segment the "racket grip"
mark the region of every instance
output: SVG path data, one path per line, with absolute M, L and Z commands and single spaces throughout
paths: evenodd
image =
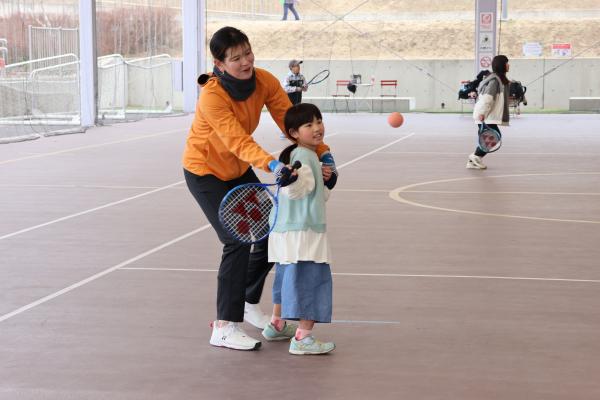
M 295 170 L 296 170 L 302 167 L 302 166 L 301 162 L 297 160 L 297 162 L 296 160 L 292 166 L 292 169 Z

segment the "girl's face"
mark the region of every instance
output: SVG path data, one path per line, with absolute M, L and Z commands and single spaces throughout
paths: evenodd
M 291 68 L 292 73 L 297 75 L 298 73 L 299 75 L 300 70 L 300 66 L 298 65 L 296 65 Z
M 308 148 L 315 151 L 319 144 L 323 143 L 324 131 L 324 126 L 322 121 L 315 116 L 311 122 L 301 125 L 298 130 L 291 130 L 290 135 L 297 141 L 298 145 Z
M 218 69 L 222 72 L 226 72 L 233 77 L 242 80 L 250 79 L 252 76 L 254 68 L 254 55 L 249 44 L 244 44 L 227 50 L 225 56 L 224 61 L 216 60 L 214 62 Z
M 510 65 L 507 61 L 506 66 L 506 72 L 509 72 L 510 68 Z

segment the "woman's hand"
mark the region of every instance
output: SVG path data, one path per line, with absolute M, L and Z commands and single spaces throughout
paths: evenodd
M 479 115 L 479 119 L 482 123 L 485 119 L 485 116 L 483 115 Z

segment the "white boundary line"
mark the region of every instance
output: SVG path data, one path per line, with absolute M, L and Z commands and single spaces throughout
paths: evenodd
M 118 264 L 69 286 L 44 297 L 37 300 L 6 314 L 0 316 L 0 322 L 4 321 L 69 292 L 108 274 L 159 251 L 206 229 L 211 228 L 211 224 L 208 224 L 171 240 Z M 390 146 L 413 135 L 413 133 L 394 141 L 375 150 L 367 153 L 339 166 L 338 169 L 340 169 L 373 154 L 379 150 Z M 163 188 L 163 189 L 181 183 L 179 182 Z
M 337 169 L 340 169 L 344 167 L 352 164 L 368 156 L 378 152 L 395 144 L 401 141 L 409 138 L 415 135 L 415 133 L 411 133 L 398 139 L 392 142 L 375 149 L 365 154 L 345 163 L 340 165 L 341 166 L 337 166 Z
M 489 191 L 491 192 L 471 191 L 447 191 L 439 190 L 441 191 L 431 190 L 406 190 L 402 193 L 425 193 L 448 194 L 488 194 L 492 195 L 503 194 L 531 195 L 561 195 L 584 196 L 599 196 L 600 193 L 572 192 L 503 192 L 499 191 L 497 192 Z
M 578 223 L 593 224 L 600 224 L 600 221 L 550 218 L 491 213 L 475 211 L 455 209 L 433 206 L 412 201 L 404 198 L 401 194 L 412 188 L 431 184 L 453 182 L 481 179 L 503 178 L 512 177 L 546 176 L 567 175 L 600 175 L 600 172 L 559 172 L 555 173 L 538 173 L 516 174 L 489 176 L 475 177 L 467 177 L 438 180 L 422 182 L 408 185 L 395 189 L 388 195 L 392 199 L 402 203 L 414 206 L 441 211 L 466 214 L 507 218 L 521 219 L 539 221 Z
M 139 140 L 175 133 L 182 133 L 186 132 L 186 129 L 176 129 L 143 136 L 139 136 L 127 139 L 116 141 L 97 144 L 78 147 L 66 149 L 48 153 L 44 153 L 22 157 L 8 160 L 0 161 L 0 165 L 6 164 L 19 161 L 32 159 L 37 158 L 41 158 L 49 156 L 78 151 L 81 150 L 96 148 L 107 146 L 114 144 L 124 143 Z
M 408 274 L 386 273 L 354 273 L 332 272 L 332 275 L 337 276 L 364 277 L 386 277 L 409 278 L 435 278 L 458 279 L 480 279 L 503 280 L 517 280 L 532 281 L 555 282 L 595 283 L 600 283 L 600 280 L 586 279 L 558 278 L 526 277 L 504 276 L 465 275 L 430 274 Z M 176 272 L 215 273 L 219 271 L 215 269 L 196 269 L 174 268 L 157 268 L 135 267 L 127 267 L 120 270 L 162 271 L 167 272 Z
M 596 154 L 588 153 L 564 153 L 542 152 L 535 153 L 523 152 L 502 152 L 501 155 L 505 155 L 524 156 L 524 155 L 531 156 L 544 156 L 549 155 L 566 156 L 597 156 Z M 397 152 L 391 151 L 386 152 L 382 152 L 382 154 L 419 154 L 442 155 L 458 155 L 465 156 L 466 152 L 453 152 L 415 151 Z
M 105 204 L 101 206 L 79 212 L 56 219 L 40 224 L 26 228 L 7 234 L 0 236 L 0 240 L 2 240 L 16 236 L 20 234 L 24 233 L 50 225 L 67 220 L 103 209 L 133 200 L 168 189 L 174 186 L 179 185 L 185 181 L 180 181 L 154 190 L 149 191 L 133 196 L 113 202 Z
M 26 305 L 6 314 L 0 316 L 0 323 L 8 319 L 62 295 L 93 281 L 114 271 L 157 252 L 173 244 L 177 243 L 211 227 L 211 225 L 207 224 L 197 229 L 180 236 L 129 259 L 123 262 L 82 280 L 76 283 Z
M 93 208 L 59 218 L 43 223 L 0 236 L 0 240 L 2 240 L 16 236 L 20 234 L 24 233 L 70 219 L 97 211 L 105 208 L 124 203 L 129 201 L 165 190 L 184 183 L 184 179 L 177 182 L 152 190 L 133 196 L 109 203 Z M 371 152 L 365 155 L 360 157 L 345 164 L 347 165 L 373 153 Z M 407 137 L 404 137 L 388 145 L 381 147 L 384 148 L 400 140 L 402 140 Z M 273 152 L 269 154 L 278 154 L 281 150 Z M 334 134 L 328 136 L 330 137 L 340 134 Z M 344 165 L 337 168 L 341 169 Z M 118 143 L 117 141 L 112 143 Z
M 60 189 L 103 189 L 126 190 L 147 190 L 158 189 L 161 187 L 153 186 L 121 186 L 99 185 L 86 185 L 64 184 L 58 184 L 54 185 L 50 184 L 0 184 L 0 188 L 37 188 Z
M 0 240 L 5 239 L 40 228 L 90 213 L 139 198 L 161 191 L 172 188 L 185 182 L 182 180 L 171 184 L 133 196 L 113 202 L 105 204 L 101 206 L 79 212 L 50 221 L 30 227 L 22 229 L 21 230 L 0 236 Z M 97 147 L 100 145 L 94 145 L 92 146 L 82 147 L 78 149 L 93 147 Z M 273 152 L 269 154 L 277 154 L 281 152 L 281 150 Z M 120 141 L 118 142 L 112 142 L 107 144 L 121 143 L 125 141 Z M 61 152 L 74 151 L 77 149 L 72 149 L 63 151 Z M 329 137 L 339 135 L 340 133 L 329 135 Z M 126 141 L 137 140 L 137 139 L 124 140 Z M 177 132 L 175 131 L 169 131 L 168 133 Z M 103 187 L 106 188 L 117 188 L 115 187 Z M 54 153 L 46 153 L 48 155 Z M 166 134 L 165 132 L 160 134 Z
M 376 324 L 374 325 L 382 324 L 386 324 L 393 325 L 400 324 L 403 322 L 397 321 L 381 321 L 375 320 L 371 321 L 359 320 L 332 320 L 331 323 L 348 324 Z

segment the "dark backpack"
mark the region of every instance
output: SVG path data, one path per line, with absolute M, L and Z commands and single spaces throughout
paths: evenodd
M 473 91 L 477 92 L 477 87 L 479 83 L 480 82 L 474 81 L 470 81 L 466 83 L 462 84 L 460 89 L 458 92 L 458 98 L 461 99 L 467 99 L 471 98 L 467 95 Z
M 517 81 L 511 81 L 509 85 L 509 96 L 517 100 L 519 102 L 517 103 L 525 102 L 525 99 L 526 87 L 521 84 L 521 82 Z
M 458 99 L 473 99 L 473 97 L 469 97 L 469 93 L 475 92 L 477 95 L 477 90 L 479 85 L 483 80 L 486 77 L 491 73 L 487 70 L 481 70 L 477 75 L 475 80 L 466 82 L 467 83 L 462 84 L 460 89 L 458 93 Z

